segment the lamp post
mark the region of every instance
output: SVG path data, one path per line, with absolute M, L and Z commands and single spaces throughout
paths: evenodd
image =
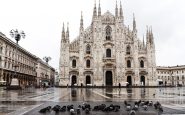
M 43 60 L 45 60 L 46 62 L 48 64 L 49 61 L 51 60 L 51 57 L 48 56 L 43 57 Z M 50 78 L 51 77 L 51 74 L 47 75 L 47 70 L 46 70 L 46 79 L 49 79 L 49 82 L 48 83 L 51 83 L 51 78 Z M 50 75 L 50 76 L 49 75 Z M 48 77 L 49 76 L 49 77 Z
M 43 60 L 47 61 L 45 62 L 48 63 L 51 59 L 51 57 L 47 56 L 49 57 L 46 56 L 42 58 L 44 59 Z
M 18 31 L 17 29 L 13 30 L 13 28 L 10 32 L 10 36 L 16 40 L 16 47 L 15 54 L 15 58 L 14 69 L 15 67 L 14 72 L 14 76 L 11 80 L 10 88 L 11 87 L 13 89 L 17 88 L 16 89 L 18 88 L 19 90 L 20 86 L 20 85 L 17 78 L 16 77 L 16 68 L 18 67 L 18 63 L 17 60 L 18 62 L 17 56 L 18 58 L 17 52 L 18 42 L 22 39 L 20 38 L 25 38 L 25 35 L 24 31 Z

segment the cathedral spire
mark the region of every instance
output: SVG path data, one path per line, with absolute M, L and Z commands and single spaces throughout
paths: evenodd
M 151 38 L 150 36 L 151 42 L 151 44 L 155 43 L 152 41 L 154 41 L 152 29 L 152 25 L 150 28 L 151 29 L 150 32 L 151 30 L 150 34 Z
M 147 27 L 146 34 L 146 39 L 148 45 L 149 42 L 149 35 L 150 37 L 148 27 L 147 25 L 146 29 Z
M 80 30 L 84 31 L 83 30 L 83 15 L 81 10 L 81 14 L 80 25 Z
M 136 29 L 136 25 L 135 16 L 133 12 L 133 28 L 134 32 Z
M 145 46 L 144 35 L 143 33 L 143 48 Z
M 65 31 L 64 22 L 63 22 L 62 35 L 62 39 L 65 39 Z
M 93 18 L 97 17 L 97 13 L 96 6 L 96 0 L 95 0 L 93 13 Z
M 116 4 L 115 13 L 115 17 L 118 17 L 118 9 L 117 4 L 117 0 L 116 0 Z
M 67 27 L 66 34 L 66 40 L 69 41 L 69 23 L 67 23 Z
M 100 0 L 99 0 L 99 4 L 98 11 L 98 17 L 102 16 L 101 15 L 101 11 Z
M 120 3 L 120 18 L 123 18 L 123 14 L 121 0 Z

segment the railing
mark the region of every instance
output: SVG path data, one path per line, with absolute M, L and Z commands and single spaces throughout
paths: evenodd
M 103 56 L 103 62 L 110 63 L 114 63 L 115 61 L 115 57 L 109 57 Z

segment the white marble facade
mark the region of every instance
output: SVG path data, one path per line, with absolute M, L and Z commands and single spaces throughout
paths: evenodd
M 65 28 L 63 24 L 63 27 L 61 39 L 60 59 L 59 66 L 60 86 L 80 85 L 105 86 L 118 86 L 119 84 L 122 86 L 128 84 L 134 86 L 138 86 L 143 85 L 148 86 L 152 86 L 156 85 L 156 73 L 155 50 L 155 46 L 153 34 L 151 28 L 147 28 L 146 34 L 143 38 L 143 40 L 139 39 L 137 35 L 137 30 L 135 17 L 133 17 L 133 27 L 126 26 L 124 22 L 124 14 L 122 10 L 122 6 L 120 2 L 119 9 L 116 2 L 115 13 L 113 14 L 108 11 L 102 14 L 101 13 L 101 8 L 99 2 L 99 6 L 94 5 L 92 20 L 91 25 L 84 29 L 83 21 L 83 17 L 81 13 L 79 36 L 76 37 L 74 41 L 70 42 L 69 33 L 69 27 L 65 32 Z

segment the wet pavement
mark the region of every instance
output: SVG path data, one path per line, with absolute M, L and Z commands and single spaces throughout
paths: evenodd
M 52 105 L 53 106 L 57 104 L 61 105 L 73 103 L 76 105 L 81 104 L 84 102 L 87 102 L 91 104 L 101 103 L 105 103 L 107 104 L 112 103 L 116 103 L 122 105 L 125 100 L 126 100 L 132 103 L 132 102 L 140 100 L 149 100 L 154 102 L 159 101 L 162 105 L 164 109 L 163 115 L 164 114 L 172 114 L 170 113 L 177 114 L 185 114 L 185 87 L 176 87 L 172 88 L 120 88 L 122 89 L 116 88 L 107 88 L 109 89 L 101 88 L 52 88 L 42 89 L 28 88 L 24 90 L 15 90 L 7 91 L 2 88 L 0 88 L 0 115 L 22 115 L 20 114 L 30 115 L 35 114 L 33 115 L 39 114 L 37 110 L 48 105 Z M 121 110 L 120 113 L 116 113 L 118 114 L 122 114 L 123 110 Z M 93 114 L 101 114 L 96 112 Z M 154 111 L 152 110 L 152 108 L 150 112 Z M 68 114 L 70 113 L 65 113 Z

